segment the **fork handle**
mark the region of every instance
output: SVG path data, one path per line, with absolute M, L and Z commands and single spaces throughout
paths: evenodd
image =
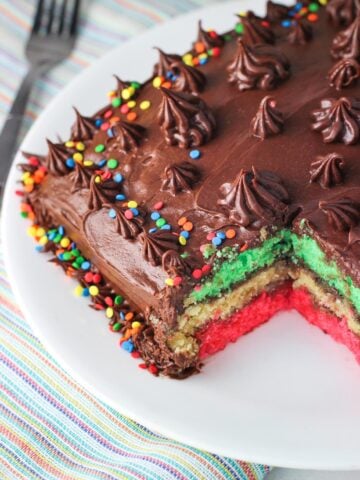
M 22 122 L 28 99 L 33 85 L 35 81 L 42 73 L 41 69 L 31 68 L 23 79 L 15 99 L 9 112 L 0 135 L 0 192 L 2 192 L 12 163 L 19 132 Z

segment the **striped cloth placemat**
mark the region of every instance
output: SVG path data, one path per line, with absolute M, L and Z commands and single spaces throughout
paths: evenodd
M 74 479 L 182 479 L 237 479 L 262 480 L 269 468 L 221 457 L 183 445 L 152 432 L 120 414 L 91 395 L 74 381 L 50 356 L 31 330 L 17 306 L 9 285 L 3 263 L 0 245 L 0 439 L 0 479 L 43 479 L 47 480 Z M 68 60 L 51 72 L 36 85 L 24 119 L 25 132 L 50 99 L 83 68 L 108 49 L 145 29 L 176 15 L 210 3 L 210 0 L 103 0 L 99 1 L 83 0 L 80 34 L 76 49 Z M 23 51 L 33 15 L 36 0 L 1 0 L 0 8 L 0 128 L 26 67 Z

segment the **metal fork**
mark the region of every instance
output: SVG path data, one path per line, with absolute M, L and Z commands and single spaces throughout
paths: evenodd
M 74 46 L 77 28 L 80 0 L 51 0 L 47 2 L 43 0 L 38 0 L 33 26 L 25 50 L 29 65 L 29 69 L 21 84 L 15 99 L 6 120 L 0 136 L 0 192 L 2 192 L 13 160 L 14 151 L 27 102 L 34 82 L 42 75 L 69 56 Z

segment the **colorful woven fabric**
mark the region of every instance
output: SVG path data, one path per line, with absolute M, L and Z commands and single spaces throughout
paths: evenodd
M 95 398 L 77 384 L 50 356 L 35 336 L 16 305 L 5 272 L 0 248 L 0 379 L 0 479 L 7 479 L 148 479 L 252 479 L 263 479 L 268 467 L 251 465 L 194 449 L 160 436 L 126 418 Z M 71 57 L 37 84 L 27 110 L 24 126 L 26 130 L 51 97 L 77 73 L 105 50 L 158 22 L 209 2 L 205 0 L 117 0 L 90 1 L 84 2 L 78 47 Z M 17 0 L 3 0 L 0 4 L 0 114 L 3 120 L 26 67 L 23 50 L 32 18 L 35 1 Z

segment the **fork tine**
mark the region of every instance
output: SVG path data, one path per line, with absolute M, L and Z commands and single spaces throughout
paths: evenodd
M 32 31 L 32 33 L 37 33 L 39 30 L 41 25 L 41 21 L 43 12 L 43 0 L 38 0 L 37 5 L 36 13 L 35 14 L 33 26 Z
M 67 0 L 62 0 L 62 4 L 61 7 L 59 25 L 58 29 L 58 33 L 60 36 L 63 31 L 65 20 L 66 12 Z
M 51 32 L 54 17 L 54 13 L 56 0 L 52 0 L 51 3 L 50 7 L 49 12 L 48 22 L 46 30 L 47 34 L 50 34 Z
M 76 30 L 78 21 L 78 16 L 80 4 L 80 0 L 75 0 L 74 3 L 71 21 L 70 26 L 70 35 L 73 36 L 76 34 Z

